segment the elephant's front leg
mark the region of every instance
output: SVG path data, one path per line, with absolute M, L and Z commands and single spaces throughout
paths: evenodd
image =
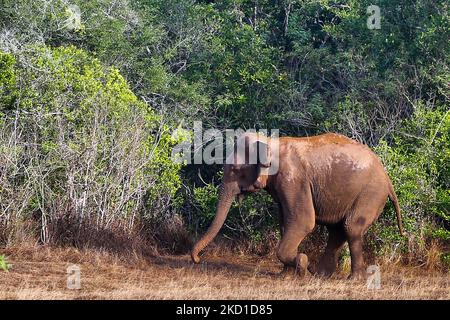
M 277 249 L 277 256 L 284 265 L 284 270 L 290 269 L 294 269 L 296 274 L 303 276 L 306 274 L 308 263 L 308 259 L 306 255 L 302 253 L 298 253 L 298 248 L 302 240 L 313 230 L 315 223 L 315 219 L 314 210 L 311 198 L 307 193 L 305 196 L 295 200 L 287 198 L 286 204 L 283 207 L 283 234 L 279 245 Z
M 302 277 L 306 274 L 306 272 L 308 265 L 308 257 L 302 253 L 298 253 L 298 247 L 301 242 L 306 236 L 310 231 L 303 230 L 295 232 L 286 232 L 279 245 L 277 251 L 277 257 L 284 265 L 283 273 L 294 271 L 294 273 Z

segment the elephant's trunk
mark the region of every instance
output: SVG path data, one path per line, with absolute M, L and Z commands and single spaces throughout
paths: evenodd
M 198 255 L 215 237 L 221 228 L 227 216 L 228 212 L 235 197 L 235 193 L 230 186 L 224 185 L 221 190 L 218 204 L 215 217 L 212 223 L 205 234 L 203 236 L 194 246 L 192 250 L 191 255 L 192 260 L 196 263 L 200 263 L 200 258 Z

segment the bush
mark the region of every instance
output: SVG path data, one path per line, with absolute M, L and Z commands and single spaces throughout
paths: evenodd
M 115 68 L 106 68 L 85 52 L 74 47 L 61 47 L 54 49 L 43 46 L 33 46 L 20 53 L 14 66 L 14 58 L 4 53 L 0 55 L 2 63 L 0 89 L 12 84 L 11 79 L 15 77 L 17 97 L 13 105 L 1 104 L 0 149 L 0 222 L 3 232 L 3 242 L 15 241 L 14 226 L 29 220 L 36 222 L 41 242 L 46 243 L 52 242 L 76 244 L 95 240 L 95 230 L 103 232 L 96 235 L 105 238 L 109 230 L 116 237 L 134 232 L 144 218 L 167 214 L 170 208 L 170 201 L 180 185 L 178 173 L 180 166 L 170 161 L 171 148 L 174 143 L 166 128 L 159 124 L 159 118 L 152 109 L 134 95 L 123 78 Z M 9 97 L 8 92 L 3 89 L 0 102 Z
M 406 231 L 410 239 L 409 245 L 418 246 L 424 248 L 426 239 L 435 239 L 445 245 L 450 237 L 450 188 L 449 181 L 450 163 L 450 114 L 445 108 L 429 109 L 418 103 L 411 118 L 403 122 L 402 129 L 398 134 L 394 136 L 392 147 L 383 140 L 375 149 L 382 159 L 392 180 L 399 199 Z M 376 229 L 378 236 L 388 244 L 393 240 L 398 240 L 398 230 L 387 221 L 395 221 L 393 208 L 390 208 L 387 215 L 382 216 L 381 223 Z M 416 254 L 424 254 L 424 251 L 420 250 Z
M 8 54 L 2 53 L 0 50 L 0 95 L 1 99 L 0 101 L 0 105 L 4 106 L 5 109 L 9 109 L 14 101 L 15 97 L 15 92 L 14 88 L 16 83 L 15 82 L 15 77 L 13 69 L 15 62 L 14 57 Z

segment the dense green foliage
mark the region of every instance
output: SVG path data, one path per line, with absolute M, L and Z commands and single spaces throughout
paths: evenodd
M 129 228 L 133 228 L 138 211 L 143 217 L 154 215 L 163 203 L 174 196 L 180 184 L 178 172 L 180 165 L 173 163 L 170 158 L 171 147 L 174 143 L 166 128 L 160 126 L 158 117 L 152 109 L 134 95 L 116 68 L 104 68 L 97 59 L 93 59 L 84 51 L 71 47 L 60 47 L 53 49 L 44 46 L 30 47 L 19 56 L 23 62 L 13 63 L 14 59 L 3 53 L 2 58 L 8 62 L 3 83 L 15 93 L 15 103 L 2 106 L 0 149 L 1 178 L 0 201 L 4 226 L 34 217 L 40 221 L 40 237 L 43 242 L 49 241 L 52 236 L 51 228 L 68 219 L 73 219 L 79 227 L 105 228 L 112 224 L 123 223 Z M 0 97 L 3 101 L 10 96 L 6 93 Z M 15 235 L 6 233 L 7 238 Z
M 11 220 L 11 216 L 27 217 L 39 211 L 41 228 L 53 205 L 71 210 L 80 221 L 91 215 L 99 225 L 124 218 L 128 227 L 138 220 L 149 221 L 161 229 L 175 221 L 193 235 L 204 230 L 214 216 L 220 167 L 191 165 L 181 168 L 170 160 L 170 150 L 175 142 L 169 133 L 180 126 L 190 127 L 194 121 L 203 121 L 203 128 L 280 128 L 281 135 L 304 136 L 330 131 L 339 132 L 372 146 L 381 157 L 393 181 L 401 203 L 409 241 L 400 238 L 394 224 L 394 213 L 390 207 L 370 232 L 379 248 L 389 248 L 401 243 L 406 250 L 434 239 L 448 250 L 450 222 L 450 130 L 449 99 L 450 19 L 448 2 L 443 0 L 379 0 L 375 1 L 337 0 L 229 0 L 217 2 L 197 0 L 72 0 L 2 0 L 0 10 L 0 86 L 1 138 L 0 171 L 1 224 Z M 266 242 L 277 229 L 276 209 L 265 193 L 247 198 L 241 205 L 234 205 L 223 233 L 227 238 L 249 240 L 252 246 Z M 374 4 L 381 9 L 381 29 L 369 29 L 367 7 Z M 13 132 L 19 134 L 16 145 L 8 136 Z

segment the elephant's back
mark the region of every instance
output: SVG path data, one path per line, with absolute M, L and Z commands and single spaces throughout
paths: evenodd
M 376 154 L 367 146 L 357 141 L 336 133 L 327 133 L 321 135 L 299 138 L 280 138 L 281 145 L 284 146 L 284 149 L 289 151 L 287 156 L 299 159 L 301 159 L 305 166 L 317 169 L 324 169 L 328 170 L 340 168 L 343 170 L 352 171 L 356 173 L 366 170 L 382 167 L 381 162 Z
M 304 143 L 316 146 L 328 145 L 332 144 L 336 145 L 357 144 L 355 145 L 362 144 L 355 140 L 340 134 L 334 133 L 326 133 L 318 135 L 303 137 L 280 137 L 280 141 L 287 143 Z
M 327 134 L 298 140 L 298 148 L 303 166 L 307 171 L 307 175 L 313 187 L 314 201 L 318 205 L 316 209 L 317 219 L 326 222 L 331 218 L 330 223 L 343 217 L 353 204 L 358 195 L 370 185 L 377 185 L 379 192 L 387 195 L 388 187 L 385 171 L 377 155 L 368 147 L 356 141 L 337 134 Z

